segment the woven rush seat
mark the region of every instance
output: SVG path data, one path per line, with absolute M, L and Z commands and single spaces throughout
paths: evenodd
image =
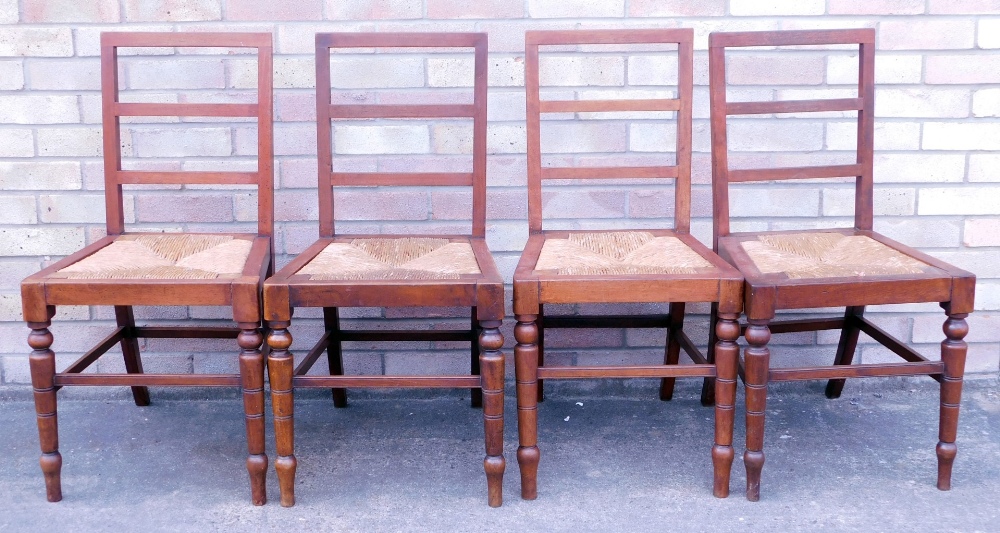
M 624 231 L 620 232 L 602 232 L 572 233 L 566 238 L 546 238 L 534 270 L 552 270 L 561 275 L 673 274 L 693 274 L 712 265 L 678 238 L 671 236 L 655 236 L 651 233 L 642 231 Z
M 114 242 L 79 261 L 56 272 L 52 277 L 61 277 L 71 279 L 217 279 L 236 278 L 243 270 L 252 245 L 252 239 L 225 235 L 169 234 L 148 234 L 144 235 L 123 235 L 116 238 Z
M 310 276 L 310 280 L 429 280 L 458 279 L 463 275 L 477 275 L 481 273 L 471 245 L 467 242 L 455 242 L 442 238 L 405 237 L 401 238 L 360 238 L 345 242 L 332 242 L 295 274 Z
M 918 274 L 926 271 L 930 266 L 865 235 L 848 235 L 832 232 L 809 232 L 805 233 L 760 235 L 755 240 L 745 241 L 740 244 L 761 273 L 784 273 L 791 279 L 807 279 L 812 278 Z

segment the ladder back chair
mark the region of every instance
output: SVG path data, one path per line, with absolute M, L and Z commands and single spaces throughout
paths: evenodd
M 21 285 L 24 318 L 29 327 L 30 365 L 42 454 L 40 461 L 49 502 L 62 499 L 60 475 L 62 460 L 58 448 L 56 393 L 62 386 L 130 386 L 136 405 L 149 405 L 148 386 L 242 387 L 243 395 L 252 503 L 262 505 L 266 502 L 265 481 L 267 466 L 264 431 L 264 357 L 261 352 L 261 284 L 272 268 L 273 201 L 272 76 L 272 36 L 268 33 L 103 33 L 101 37 L 101 63 L 104 163 L 107 236 L 25 279 Z M 119 101 L 118 49 L 124 47 L 165 47 L 252 48 L 257 51 L 257 103 L 134 103 Z M 120 117 L 244 117 L 257 119 L 257 170 L 250 172 L 123 170 L 120 137 Z M 242 184 L 256 186 L 258 205 L 257 234 L 126 233 L 122 185 Z M 239 374 L 145 374 L 139 352 L 138 338 L 235 339 L 239 349 Z M 113 305 L 118 328 L 62 372 L 57 373 L 49 325 L 58 305 Z M 230 306 L 237 327 L 135 326 L 134 305 L 163 306 Z M 118 343 L 123 351 L 126 373 L 82 373 Z
M 618 30 L 526 31 L 525 80 L 526 85 L 529 237 L 513 278 L 516 346 L 515 353 L 519 440 L 518 459 L 524 500 L 537 498 L 537 471 L 540 455 L 537 440 L 537 403 L 542 400 L 542 379 L 638 378 L 661 378 L 660 398 L 670 400 L 676 376 L 716 378 L 715 442 L 711 453 L 714 466 L 714 495 L 727 497 L 733 450 L 731 446 L 736 388 L 738 321 L 742 299 L 742 276 L 689 234 L 693 69 L 693 29 Z M 637 45 L 676 44 L 678 61 L 677 98 L 601 100 L 541 100 L 539 84 L 539 50 L 540 46 L 595 45 Z M 541 113 L 676 111 L 676 164 L 668 166 L 542 167 Z M 581 231 L 542 230 L 542 185 L 546 180 L 585 179 L 673 179 L 675 195 L 674 229 Z M 664 366 L 556 366 L 544 364 L 544 330 L 548 328 L 664 328 L 668 329 Z M 714 362 L 707 360 L 682 330 L 686 302 L 710 302 L 718 306 L 717 345 Z M 543 316 L 544 305 L 575 303 L 669 303 L 669 314 L 650 316 L 593 316 L 559 315 Z M 696 364 L 677 365 L 681 347 Z
M 504 312 L 504 284 L 485 242 L 486 180 L 487 35 L 483 33 L 321 33 L 316 36 L 318 155 L 320 238 L 265 284 L 265 317 L 271 329 L 269 367 L 277 444 L 276 465 L 283 507 L 294 505 L 293 388 L 333 388 L 334 404 L 346 406 L 345 387 L 397 388 L 476 388 L 473 405 L 481 398 L 484 418 L 488 504 L 495 507 L 502 504 L 504 364 L 500 327 Z M 413 104 L 331 105 L 331 48 L 412 48 L 474 48 L 473 104 Z M 331 120 L 365 118 L 465 118 L 473 121 L 472 173 L 437 172 L 371 173 L 333 172 Z M 336 233 L 333 187 L 394 185 L 417 186 L 472 186 L 471 235 L 348 235 Z M 341 342 L 356 341 L 466 341 L 472 343 L 472 375 L 400 376 L 344 375 Z M 416 307 L 471 307 L 472 327 L 459 331 L 341 329 L 337 310 L 343 307 Z M 325 334 L 294 369 L 288 329 L 295 307 L 323 307 Z M 330 376 L 305 375 L 326 350 Z
M 967 345 L 963 340 L 969 329 L 964 318 L 973 311 L 974 275 L 873 232 L 874 29 L 714 33 L 709 38 L 711 120 L 714 206 L 714 246 L 718 253 L 742 272 L 746 280 L 744 309 L 748 319 L 742 376 L 746 387 L 746 440 L 747 499 L 759 500 L 763 452 L 765 409 L 768 381 L 827 379 L 826 396 L 839 398 L 846 378 L 889 376 L 928 375 L 941 383 L 939 443 L 936 448 L 938 460 L 938 489 L 948 490 L 956 450 L 955 439 Z M 859 77 L 857 98 L 779 101 L 727 102 L 726 48 L 845 44 L 859 46 Z M 727 117 L 735 115 L 763 115 L 831 111 L 857 111 L 857 154 L 853 164 L 777 168 L 731 169 L 728 160 Z M 756 181 L 856 177 L 854 229 L 730 233 L 729 184 Z M 930 361 L 863 316 L 866 305 L 939 302 L 946 315 L 940 361 Z M 840 329 L 841 335 L 833 366 L 770 368 L 768 344 L 772 333 L 778 333 Z M 851 365 L 861 331 L 903 359 L 905 362 Z M 777 310 L 846 307 L 844 317 L 773 321 Z

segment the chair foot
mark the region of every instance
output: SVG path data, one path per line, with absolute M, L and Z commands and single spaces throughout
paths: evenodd
M 732 464 L 734 461 L 735 453 L 732 446 L 714 445 L 712 451 L 712 457 L 714 474 L 713 491 L 713 495 L 718 498 L 727 498 L 730 490 L 730 477 Z
M 278 456 L 275 461 L 275 468 L 279 483 L 280 499 L 280 505 L 283 507 L 291 507 L 295 505 L 294 482 L 295 474 L 297 466 L 297 461 L 294 455 Z
M 521 480 L 521 493 L 522 499 L 529 500 L 533 500 L 537 498 L 537 475 L 538 465 L 540 458 L 540 449 L 536 446 L 531 446 L 525 447 L 518 447 L 517 456 Z
M 747 478 L 746 498 L 750 501 L 759 501 L 760 497 L 760 485 L 762 468 L 765 461 L 765 456 L 763 451 L 746 451 L 744 454 L 744 460 Z
M 957 445 L 953 443 L 949 443 L 939 442 L 936 447 L 936 453 L 938 460 L 938 471 L 937 488 L 943 491 L 947 491 L 951 489 L 951 479 L 953 463 L 957 453 Z
M 501 455 L 496 456 L 487 456 L 484 460 L 484 469 L 487 477 L 488 499 L 488 505 L 491 507 L 500 507 L 503 501 L 502 494 L 502 483 L 505 470 L 505 458 Z
M 263 454 L 248 455 L 246 463 L 250 479 L 252 501 L 253 505 L 260 506 L 266 504 L 267 499 L 266 494 L 266 477 L 268 462 L 267 456 Z
M 58 502 L 62 500 L 61 483 L 61 475 L 62 459 L 61 455 L 57 450 L 49 453 L 43 453 L 40 458 L 40 465 L 43 472 L 46 488 L 46 494 L 48 502 Z

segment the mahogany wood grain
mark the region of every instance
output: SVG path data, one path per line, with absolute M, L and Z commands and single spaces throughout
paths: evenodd
M 522 499 L 536 499 L 539 458 L 537 408 L 543 397 L 544 379 L 660 378 L 660 399 L 671 399 L 675 377 L 716 377 L 722 371 L 725 379 L 719 381 L 715 442 L 712 453 L 714 476 L 713 493 L 720 498 L 728 495 L 732 452 L 733 407 L 735 403 L 736 344 L 740 326 L 724 326 L 722 369 L 702 355 L 682 330 L 686 302 L 716 302 L 725 310 L 727 320 L 735 320 L 742 308 L 742 278 L 735 269 L 690 235 L 693 62 L 693 30 L 687 29 L 527 31 L 525 37 L 525 67 L 528 204 L 529 235 L 513 277 L 516 348 L 515 355 L 519 445 L 517 457 L 520 468 Z M 542 186 L 552 180 L 579 179 L 628 179 L 672 179 L 674 187 L 674 228 L 641 229 L 659 237 L 677 238 L 706 260 L 707 266 L 691 274 L 639 274 L 565 275 L 556 270 L 537 270 L 536 265 L 546 239 L 567 239 L 574 231 L 543 229 Z M 678 69 L 677 98 L 632 100 L 544 100 L 540 99 L 539 60 L 541 46 L 574 46 L 587 44 L 672 44 L 677 46 Z M 629 111 L 677 111 L 676 165 L 579 167 L 542 167 L 541 114 L 575 112 L 602 113 Z M 663 365 L 563 366 L 546 365 L 544 354 L 544 330 L 555 328 L 608 328 L 667 328 Z M 670 314 L 590 316 L 545 315 L 545 304 L 579 304 L 583 303 L 670 303 Z M 679 366 L 680 350 L 687 352 L 696 364 Z
M 347 388 L 467 388 L 472 392 L 471 405 L 483 408 L 485 456 L 483 466 L 487 481 L 487 501 L 490 506 L 502 505 L 503 449 L 503 336 L 498 329 L 504 314 L 504 283 L 485 242 L 486 189 L 487 37 L 485 33 L 321 33 L 316 35 L 316 83 L 320 238 L 264 283 L 265 317 L 272 329 L 267 340 L 271 350 L 268 367 L 271 386 L 277 454 L 276 465 L 283 506 L 295 505 L 294 487 L 297 462 L 294 452 L 294 390 L 300 388 L 331 388 L 335 407 L 347 406 Z M 331 50 L 341 48 L 416 48 L 471 48 L 474 55 L 473 104 L 396 104 L 332 105 Z M 472 172 L 333 172 L 332 120 L 370 118 L 470 118 L 473 126 Z M 471 233 L 463 235 L 365 235 L 337 234 L 334 186 L 463 186 L 472 188 Z M 481 274 L 461 275 L 456 279 L 407 280 L 318 280 L 296 273 L 332 243 L 348 243 L 357 238 L 393 238 L 402 237 L 431 237 L 469 244 L 478 263 Z M 345 375 L 342 350 L 344 341 L 386 342 L 393 341 L 465 341 L 470 343 L 470 375 L 391 376 Z M 338 310 L 350 307 L 418 307 L 469 307 L 472 311 L 468 330 L 352 330 L 341 327 Z M 325 333 L 295 368 L 290 350 L 292 338 L 287 330 L 296 307 L 323 307 Z M 330 375 L 306 375 L 326 349 Z
M 263 396 L 264 358 L 259 348 L 262 342 L 260 286 L 273 264 L 273 217 L 272 36 L 268 33 L 152 33 L 104 32 L 101 36 L 102 117 L 107 235 L 22 281 L 24 317 L 32 331 L 28 343 L 34 350 L 29 358 L 36 403 L 36 410 L 42 454 L 41 463 L 49 501 L 59 501 L 61 495 L 55 391 L 64 386 L 130 386 L 136 405 L 149 405 L 149 386 L 242 387 L 248 452 L 246 466 L 250 477 L 251 501 L 256 505 L 265 504 L 267 459 L 264 451 Z M 125 233 L 122 184 L 240 184 L 256 186 L 258 209 L 257 232 L 253 235 L 232 235 L 236 238 L 252 240 L 251 249 L 242 273 L 230 278 L 190 280 L 178 279 L 70 279 L 58 272 L 104 248 Z M 257 66 L 256 103 L 187 104 L 119 101 L 119 48 L 168 47 L 255 48 Z M 172 172 L 123 170 L 120 140 L 122 116 L 186 116 L 255 118 L 258 138 L 256 172 Z M 239 374 L 145 374 L 140 356 L 138 338 L 220 338 L 237 340 Z M 56 372 L 49 322 L 58 305 L 114 305 L 116 329 L 62 372 Z M 231 307 L 238 328 L 175 326 L 135 326 L 134 305 L 206 305 Z M 126 373 L 81 373 L 117 343 L 121 343 Z
M 885 376 L 927 375 L 941 382 L 940 441 L 938 447 L 938 489 L 949 489 L 962 377 L 967 347 L 962 339 L 969 329 L 964 319 L 971 310 L 976 276 L 873 232 L 874 76 L 875 31 L 871 29 L 836 30 L 712 33 L 709 38 L 709 93 L 711 121 L 713 188 L 713 247 L 722 258 L 738 268 L 745 278 L 744 307 L 750 325 L 743 328 L 749 346 L 745 350 L 742 374 L 746 388 L 747 416 L 747 443 L 744 458 L 747 471 L 747 498 L 754 501 L 760 498 L 760 480 L 764 459 L 764 420 L 768 381 L 827 379 L 826 395 L 832 399 L 840 396 L 847 378 Z M 822 230 L 873 239 L 928 265 L 920 272 L 910 274 L 791 279 L 783 272 L 762 274 L 743 248 L 743 243 L 763 235 L 795 232 L 730 233 L 729 205 L 730 183 L 770 180 L 845 177 L 855 176 L 855 228 Z M 727 48 L 846 44 L 859 46 L 858 97 L 824 100 L 748 102 L 727 102 L 726 55 Z M 728 115 L 844 111 L 857 110 L 857 147 L 855 164 L 785 168 L 729 169 Z M 866 305 L 938 301 L 948 314 L 940 361 L 930 361 L 862 316 Z M 833 366 L 770 369 L 767 345 L 772 333 L 822 330 L 842 329 Z M 858 341 L 862 331 L 906 362 L 852 365 Z M 772 321 L 778 310 L 845 306 L 844 317 Z M 708 380 L 702 398 L 710 397 Z M 713 309 L 712 322 L 720 317 Z

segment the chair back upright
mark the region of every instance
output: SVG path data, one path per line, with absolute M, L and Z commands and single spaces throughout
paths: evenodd
M 101 34 L 101 67 L 103 142 L 107 229 L 108 235 L 121 235 L 124 231 L 123 184 L 130 184 L 239 184 L 256 186 L 258 210 L 257 233 L 262 236 L 273 236 L 273 154 L 272 37 L 270 33 L 180 33 L 158 32 L 106 32 Z M 119 74 L 119 47 L 252 48 L 257 50 L 257 82 L 255 103 L 168 103 L 120 102 Z M 257 122 L 257 170 L 248 172 L 226 171 L 189 171 L 123 170 L 120 119 L 124 117 L 238 117 L 255 118 Z
M 320 33 L 316 35 L 316 83 L 320 237 L 333 237 L 335 233 L 335 211 L 333 187 L 357 186 L 472 186 L 472 236 L 485 237 L 486 198 L 487 70 L 487 33 L 339 33 Z M 337 48 L 474 48 L 473 104 L 332 104 L 331 99 L 331 50 Z M 467 118 L 473 121 L 472 172 L 333 172 L 332 119 L 403 119 L 407 118 L 432 119 L 437 118 Z
M 730 234 L 729 183 L 775 180 L 856 177 L 855 210 L 855 228 L 870 231 L 873 225 L 874 58 L 875 46 L 875 29 L 850 29 L 845 30 L 819 30 L 713 33 L 709 37 L 709 83 L 710 99 L 714 220 L 713 229 L 713 248 L 718 251 L 718 238 Z M 854 44 L 859 46 L 858 93 L 856 98 L 768 101 L 727 102 L 726 48 L 841 45 Z M 857 141 L 856 160 L 855 164 L 816 166 L 740 169 L 730 169 L 728 159 L 727 117 L 735 115 L 757 115 L 832 111 L 857 111 Z
M 675 178 L 674 211 L 674 230 L 680 233 L 690 232 L 692 107 L 693 75 L 693 29 L 616 29 L 601 30 L 527 31 L 525 35 L 525 73 L 527 136 L 528 217 L 530 234 L 542 232 L 542 181 L 547 180 L 588 179 Z M 631 45 L 635 44 L 677 44 L 678 65 L 677 98 L 598 100 L 540 100 L 539 46 L 604 45 Z M 674 166 L 618 166 L 602 167 L 582 166 L 542 167 L 541 118 L 542 113 L 611 112 L 657 112 L 672 111 L 677 112 L 676 159 Z

